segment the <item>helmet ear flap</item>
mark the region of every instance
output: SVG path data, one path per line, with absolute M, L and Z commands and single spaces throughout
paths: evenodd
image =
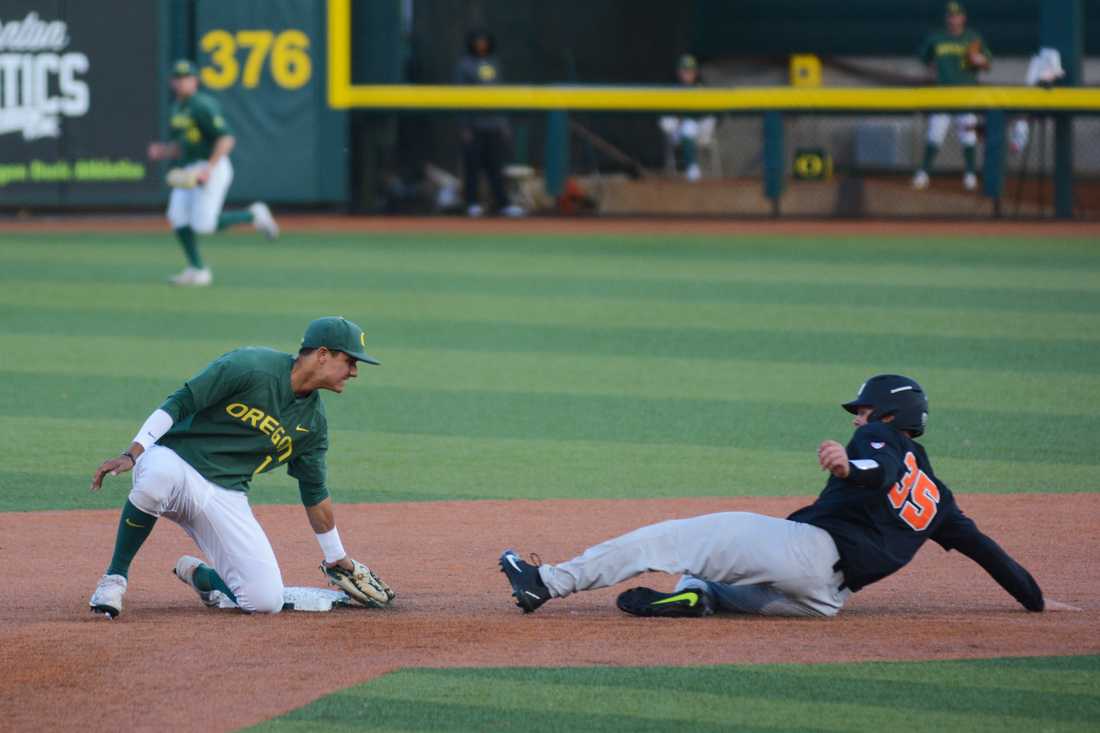
M 885 418 L 894 418 L 898 412 L 896 408 L 890 408 L 884 409 L 876 406 L 872 414 L 869 418 L 869 421 L 884 421 Z

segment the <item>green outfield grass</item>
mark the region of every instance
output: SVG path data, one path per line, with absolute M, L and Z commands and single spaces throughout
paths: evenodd
M 303 708 L 248 730 L 259 731 L 381 731 L 385 730 L 582 731 L 878 731 L 1095 731 L 1100 715 L 1100 656 L 998 659 L 919 663 L 717 666 L 699 668 L 413 669 L 399 671 L 359 686 L 328 695 Z
M 0 435 L 8 457 L 0 467 L 0 510 L 119 506 L 122 488 L 91 497 L 85 489 L 93 466 L 124 448 L 146 415 L 186 378 L 220 353 L 244 343 L 294 350 L 309 319 L 337 313 L 361 322 L 383 367 L 366 369 L 344 396 L 326 396 L 332 434 L 330 481 L 338 501 L 388 501 L 469 498 L 810 495 L 823 485 L 813 454 L 821 438 L 847 439 L 850 419 L 838 408 L 872 372 L 899 371 L 918 377 L 932 397 L 931 426 L 925 442 L 942 477 L 958 491 L 1097 491 L 1095 434 L 1100 430 L 1100 249 L 1086 240 L 600 236 L 292 235 L 270 245 L 244 233 L 205 238 L 204 249 L 217 281 L 209 290 L 174 289 L 162 283 L 183 261 L 168 234 L 4 235 L 0 238 Z M 297 493 L 284 474 L 256 481 L 256 502 L 297 502 Z

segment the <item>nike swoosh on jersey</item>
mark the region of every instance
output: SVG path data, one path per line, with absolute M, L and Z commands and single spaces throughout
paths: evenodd
M 299 424 L 300 425 L 296 425 L 295 430 L 298 432 L 310 432 L 308 429 L 303 427 Z

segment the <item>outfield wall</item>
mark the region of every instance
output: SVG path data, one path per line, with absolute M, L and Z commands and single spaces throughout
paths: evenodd
M 701 1 L 670 9 L 651 1 L 631 6 L 611 0 L 598 15 L 566 2 L 550 19 L 544 7 L 528 2 L 473 2 L 310 0 L 159 0 L 134 6 L 121 0 L 93 4 L 46 0 L 0 0 L 0 208 L 160 207 L 169 193 L 162 181 L 167 166 L 145 160 L 146 143 L 164 136 L 169 98 L 165 70 L 171 58 L 196 58 L 204 86 L 219 99 L 238 139 L 231 203 L 263 199 L 275 204 L 346 205 L 355 211 L 452 212 L 435 197 L 462 174 L 457 120 L 463 109 L 495 107 L 511 115 L 514 123 L 509 161 L 531 167 L 551 198 L 562 194 L 567 175 L 666 175 L 672 172 L 655 117 L 685 109 L 719 115 L 717 139 L 704 160 L 707 178 L 764 178 L 768 199 L 779 198 L 801 148 L 814 148 L 830 155 L 838 175 L 908 175 L 921 152 L 923 113 L 938 109 L 1032 109 L 1047 119 L 1100 109 L 1100 91 L 1084 88 L 1045 91 L 1019 88 L 1024 56 L 1000 57 L 981 92 L 898 86 L 874 89 L 866 80 L 828 73 L 820 90 L 787 87 L 785 59 L 745 57 L 765 48 L 749 45 L 736 53 L 702 43 L 698 30 L 722 14 L 720 5 Z M 502 30 L 501 56 L 515 86 L 463 88 L 448 84 L 465 29 L 481 23 Z M 677 53 L 693 44 L 731 58 L 703 60 L 709 88 L 690 92 L 670 88 L 668 70 Z M 1100 130 L 1095 118 L 1080 117 L 1069 126 L 1079 143 L 1070 163 L 1077 176 L 1100 175 L 1100 149 L 1090 143 Z M 1011 51 L 1022 50 L 1022 20 L 1039 7 L 1033 2 L 1007 12 L 991 38 Z M 913 79 L 922 71 L 904 40 L 900 57 L 857 58 L 883 72 Z M 784 30 L 786 47 L 814 51 L 812 26 L 805 17 Z M 1054 143 L 1028 163 L 1030 177 L 1049 176 L 1053 170 Z M 941 170 L 957 175 L 960 161 L 953 135 L 937 162 Z M 745 29 L 765 27 L 772 21 L 757 2 L 743 18 Z M 919 3 L 903 3 L 922 30 L 937 16 Z M 883 23 L 873 3 L 859 3 L 843 11 L 849 19 L 858 10 Z M 643 57 L 625 38 L 653 38 Z M 1096 83 L 1096 61 L 1084 65 L 1083 84 Z M 852 31 L 852 48 L 879 48 Z M 995 7 L 986 2 L 975 7 L 992 23 Z M 763 118 L 776 109 L 787 111 L 768 128 Z M 1034 140 L 1046 142 L 1045 123 L 1036 127 Z M 572 21 L 586 11 L 592 16 L 582 28 Z M 747 213 L 733 204 L 720 213 Z M 123 18 L 104 29 L 102 18 Z
M 146 148 L 149 141 L 166 139 L 171 96 L 165 71 L 173 58 L 186 56 L 200 60 L 202 85 L 218 99 L 238 141 L 232 156 L 236 173 L 230 200 L 264 199 L 276 203 L 343 203 L 347 192 L 346 112 L 330 110 L 324 99 L 326 69 L 325 4 L 308 0 L 186 0 L 66 2 L 62 0 L 0 0 L 0 207 L 116 207 L 162 205 L 169 192 L 162 180 L 169 165 L 147 161 Z

